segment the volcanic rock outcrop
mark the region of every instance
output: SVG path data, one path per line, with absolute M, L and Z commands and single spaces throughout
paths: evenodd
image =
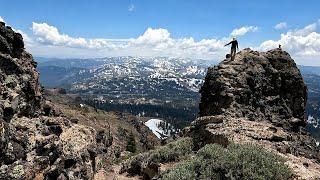
M 320 178 L 320 167 L 318 163 L 320 159 L 319 147 L 316 142 L 305 129 L 306 122 L 305 117 L 305 107 L 307 99 L 307 89 L 299 70 L 294 61 L 287 52 L 277 49 L 271 50 L 267 52 L 259 52 L 249 49 L 245 49 L 237 54 L 235 60 L 226 59 L 216 66 L 209 68 L 203 85 L 200 91 L 201 95 L 200 110 L 200 117 L 195 120 L 186 130 L 186 134 L 194 138 L 194 141 L 199 148 L 208 143 L 218 143 L 225 146 L 231 143 L 254 143 L 276 152 L 283 156 L 287 157 L 289 166 L 297 173 L 297 178 Z
M 35 70 L 36 64 L 31 55 L 24 50 L 24 45 L 22 36 L 14 31 L 3 23 L 0 23 L 0 179 L 87 179 L 92 179 L 94 174 L 96 165 L 95 158 L 97 153 L 103 150 L 104 145 L 99 145 L 96 141 L 96 131 L 88 127 L 71 123 L 67 118 L 58 115 L 53 107 L 45 101 L 42 95 L 42 89 L 38 81 L 39 73 Z
M 236 60 L 231 62 L 226 59 L 217 66 L 208 69 L 208 71 L 205 82 L 200 91 L 201 95 L 200 112 L 200 116 L 205 116 L 225 114 L 234 117 L 245 117 L 251 120 L 267 120 L 284 127 L 289 128 L 294 128 L 305 124 L 305 107 L 307 99 L 307 88 L 303 81 L 302 77 L 294 61 L 289 54 L 279 49 L 272 50 L 265 53 L 261 53 L 246 49 L 238 54 Z

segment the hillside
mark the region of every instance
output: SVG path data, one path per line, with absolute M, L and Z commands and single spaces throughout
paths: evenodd
M 69 95 L 59 92 L 62 89 L 47 89 L 43 92 L 47 104 L 50 104 L 51 107 L 63 116 L 67 117 L 73 122 L 82 125 L 86 126 L 91 127 L 96 130 L 98 134 L 107 133 L 112 142 L 110 142 L 110 147 L 108 147 L 108 153 L 116 153 L 114 152 L 120 153 L 126 151 L 127 142 L 130 135 L 133 134 L 136 144 L 136 152 L 141 152 L 152 149 L 155 146 L 160 144 L 160 140 L 144 125 L 143 121 L 144 119 L 132 115 L 128 113 L 116 112 L 107 112 L 90 106 L 85 104 L 80 100 L 78 96 Z M 115 158 L 115 154 L 108 154 L 109 158 Z

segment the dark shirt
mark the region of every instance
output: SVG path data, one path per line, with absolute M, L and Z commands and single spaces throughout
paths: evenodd
M 230 42 L 226 45 L 230 45 L 231 43 L 231 48 L 234 49 L 238 48 L 238 44 L 237 40 L 234 40 Z

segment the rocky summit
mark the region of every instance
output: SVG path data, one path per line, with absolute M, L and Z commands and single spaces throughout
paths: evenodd
M 203 85 L 200 90 L 201 95 L 200 110 L 200 117 L 193 121 L 190 127 L 186 128 L 186 134 L 194 139 L 195 145 L 199 148 L 208 143 L 217 143 L 226 147 L 231 143 L 251 143 L 260 145 L 286 157 L 287 163 L 296 173 L 298 178 L 320 178 L 320 168 L 319 164 L 320 157 L 319 148 L 316 142 L 305 129 L 306 122 L 305 113 L 305 107 L 307 100 L 307 89 L 299 70 L 294 61 L 287 52 L 277 49 L 271 50 L 267 52 L 259 52 L 249 49 L 245 49 L 237 53 L 235 60 L 226 59 L 216 66 L 209 68 Z
M 287 52 L 277 49 L 266 52 L 259 52 L 246 49 L 237 54 L 235 61 L 224 60 L 217 66 L 209 68 L 203 85 L 200 91 L 201 95 L 200 112 L 200 116 L 218 115 L 222 114 L 234 117 L 245 117 L 251 120 L 267 120 L 281 126 L 288 128 L 293 128 L 305 124 L 305 107 L 307 100 L 307 89 L 299 70 L 294 61 Z
M 42 94 L 42 89 L 38 81 L 39 74 L 35 69 L 37 64 L 33 59 L 32 55 L 26 52 L 21 34 L 14 32 L 11 27 L 7 26 L 3 23 L 0 23 L 0 179 L 58 179 L 89 179 L 93 178 L 95 167 L 95 159 L 96 155 L 99 150 L 96 138 L 96 132 L 91 128 L 71 123 L 71 121 L 65 117 L 59 115 L 55 109 L 46 102 Z

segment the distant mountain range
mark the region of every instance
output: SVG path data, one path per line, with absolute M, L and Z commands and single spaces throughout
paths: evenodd
M 113 57 L 97 59 L 59 59 L 37 58 L 38 64 L 37 68 L 40 73 L 40 80 L 42 84 L 47 87 L 62 87 L 67 89 L 69 93 L 77 94 L 90 103 L 106 110 L 116 110 L 128 112 L 138 115 L 164 118 L 170 121 L 172 125 L 183 126 L 193 119 L 198 113 L 198 104 L 200 96 L 198 90 L 202 83 L 208 67 L 217 63 L 214 61 L 161 57 L 149 57 Z
M 38 58 L 38 68 L 41 74 L 41 82 L 46 86 L 60 86 L 66 84 L 72 84 L 72 91 L 78 91 L 91 92 L 95 93 L 103 89 L 109 92 L 118 92 L 119 88 L 123 92 L 131 93 L 143 89 L 157 90 L 162 88 L 156 87 L 168 82 L 172 89 L 184 89 L 186 88 L 193 91 L 197 91 L 200 84 L 202 83 L 207 67 L 216 63 L 212 61 L 159 57 L 152 58 L 132 57 L 117 57 L 115 58 L 89 59 L 54 59 Z M 158 83 L 157 81 L 161 81 L 163 83 Z M 113 85 L 109 86 L 111 82 Z
M 302 74 L 309 74 L 320 75 L 320 66 L 308 66 L 298 65 L 298 67 L 300 70 Z
M 126 111 L 138 115 L 142 115 L 155 116 L 170 119 L 172 124 L 179 124 L 190 121 L 198 114 L 198 105 L 200 96 L 198 90 L 203 82 L 206 71 L 208 67 L 218 63 L 214 61 L 176 58 L 162 57 L 154 57 L 150 58 L 125 56 L 127 57 L 115 57 L 88 59 L 64 59 L 42 58 L 36 58 L 40 75 L 41 84 L 47 87 L 62 87 L 67 89 L 69 93 L 79 94 L 92 103 L 97 104 L 107 110 L 113 110 Z M 309 100 L 307 106 L 307 112 L 310 124 L 307 128 L 311 131 L 320 131 L 318 127 L 320 116 L 320 111 L 318 107 L 320 103 L 320 67 L 306 66 L 298 66 L 308 87 L 308 92 Z M 172 114 L 177 114 L 173 118 Z M 171 121 L 177 121 L 176 123 Z
M 307 128 L 310 133 L 318 140 L 320 141 L 320 67 L 304 66 L 299 66 L 299 68 L 303 76 L 304 80 L 307 85 L 308 89 L 308 100 L 306 110 L 307 117 L 308 123 Z
M 215 64 L 215 62 L 200 60 L 173 58 L 157 57 L 153 58 L 131 57 L 118 57 L 116 58 L 90 59 L 40 59 L 38 63 L 38 69 L 41 75 L 40 78 L 43 85 L 51 87 L 58 86 L 66 87 L 71 92 L 75 93 L 88 94 L 115 95 L 141 97 L 158 98 L 170 100 L 166 98 L 180 94 L 185 94 L 185 92 L 192 92 L 197 93 L 205 75 L 207 67 Z

